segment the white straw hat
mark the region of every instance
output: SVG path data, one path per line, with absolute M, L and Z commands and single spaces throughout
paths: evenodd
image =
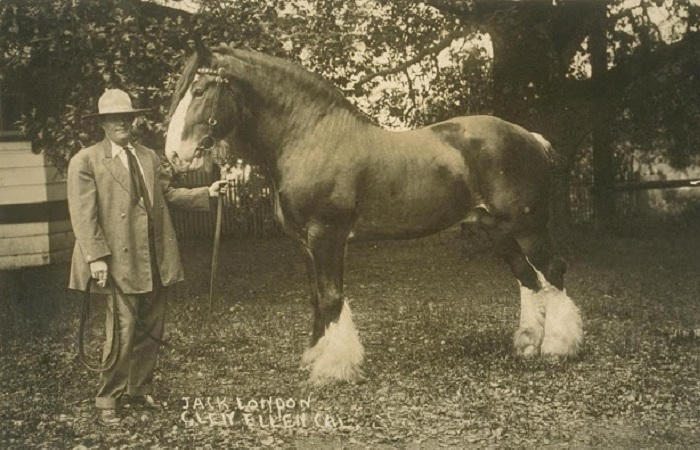
M 149 109 L 134 109 L 129 95 L 125 92 L 119 89 L 106 89 L 104 93 L 98 100 L 98 113 L 91 114 L 83 116 L 84 118 L 93 117 L 111 114 L 137 114 L 149 111 Z

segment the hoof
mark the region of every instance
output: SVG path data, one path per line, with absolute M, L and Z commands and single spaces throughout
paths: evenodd
M 520 329 L 515 333 L 514 340 L 514 345 L 517 355 L 524 357 L 532 357 L 537 356 L 540 352 L 540 347 L 542 340 L 542 334 L 533 329 Z
M 348 383 L 360 383 L 365 382 L 366 378 L 361 368 L 348 368 L 344 370 L 328 372 L 316 371 L 312 371 L 307 384 L 318 387 L 335 384 Z
M 535 346 L 531 345 L 527 345 L 526 347 L 519 349 L 516 350 L 518 355 L 522 357 L 529 358 L 535 357 L 539 354 L 539 350 Z
M 542 345 L 541 351 L 543 356 L 554 358 L 563 358 L 576 356 L 580 352 L 583 342 L 582 335 L 579 329 L 579 331 L 573 334 L 565 336 L 555 335 L 547 335 Z
M 308 383 L 315 386 L 321 386 L 341 382 L 359 382 L 365 379 L 364 374 L 361 368 L 361 360 L 349 360 L 344 358 L 342 354 L 336 355 L 328 351 L 327 347 L 320 339 L 319 344 L 311 348 L 307 349 L 302 358 L 301 369 L 310 371 Z
M 364 349 L 359 340 L 358 334 L 352 321 L 352 316 L 349 306 L 345 303 L 338 320 L 329 324 L 326 329 L 324 334 L 313 347 L 307 349 L 302 358 L 302 367 L 311 371 L 309 381 L 313 385 L 323 385 L 334 382 L 354 382 L 362 380 L 364 376 L 361 368 L 364 358 Z

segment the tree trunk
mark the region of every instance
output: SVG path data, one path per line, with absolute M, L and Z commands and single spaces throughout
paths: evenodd
M 550 207 L 550 229 L 555 240 L 561 243 L 568 241 L 571 223 L 570 176 L 575 154 L 586 134 L 590 132 L 589 121 L 591 106 L 588 102 L 574 97 L 564 89 L 571 60 L 593 24 L 591 18 L 594 11 L 589 4 L 567 3 L 556 7 L 544 2 L 519 4 L 514 7 L 512 2 L 483 2 L 477 4 L 477 13 L 487 14 L 487 29 L 491 35 L 494 52 L 493 76 L 494 82 L 494 114 L 545 136 L 563 158 L 554 168 Z
M 596 113 L 593 125 L 593 176 L 594 180 L 593 197 L 594 225 L 597 230 L 605 232 L 609 231 L 614 227 L 615 217 L 614 181 L 615 177 L 614 154 L 611 135 L 609 127 L 610 107 L 609 103 L 602 98 L 596 105 Z M 598 13 L 598 19 L 599 25 L 595 27 L 590 39 L 591 53 L 592 80 L 597 81 L 606 76 L 607 70 L 607 38 L 604 14 Z

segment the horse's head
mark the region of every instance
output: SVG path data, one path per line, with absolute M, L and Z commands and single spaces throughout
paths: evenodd
M 222 162 L 227 158 L 229 147 L 241 148 L 245 142 L 242 133 L 250 116 L 244 100 L 243 91 L 233 75 L 225 67 L 221 66 L 215 54 L 205 48 L 198 48 L 196 54 L 189 59 L 176 87 L 170 110 L 165 152 L 168 159 L 176 172 L 180 172 L 198 169 L 208 160 Z

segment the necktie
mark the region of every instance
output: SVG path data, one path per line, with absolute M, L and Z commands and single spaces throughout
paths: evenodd
M 133 194 L 135 198 L 135 202 L 138 202 L 142 198 L 144 199 L 144 203 L 150 216 L 150 203 L 144 179 L 135 156 L 130 147 L 126 146 L 125 145 L 124 150 L 127 156 L 130 174 L 132 195 Z

